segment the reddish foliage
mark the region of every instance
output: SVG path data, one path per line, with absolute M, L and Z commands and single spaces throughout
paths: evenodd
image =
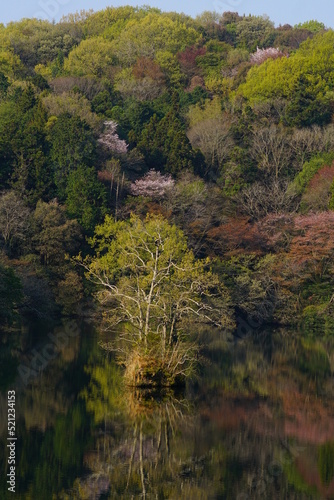
M 317 490 L 317 491 L 321 496 L 320 498 L 330 499 L 334 498 L 334 480 L 333 478 L 329 484 L 324 484 L 319 472 L 319 468 L 317 462 L 307 455 L 302 457 L 298 457 L 296 461 L 297 470 L 306 483 L 312 488 Z M 332 441 L 333 433 L 328 440 L 328 441 Z M 333 432 L 333 429 L 330 430 Z
M 294 225 L 294 221 L 292 216 L 288 214 L 269 214 L 265 217 L 257 222 L 256 225 L 258 231 L 261 236 L 266 243 L 268 249 L 274 251 L 278 251 L 283 249 L 287 247 L 292 238 L 292 233 Z
M 285 417 L 285 435 L 291 437 L 297 438 L 302 441 L 316 444 L 320 444 L 324 443 L 333 437 L 334 427 L 334 408 L 333 404 L 325 406 L 322 401 L 315 396 L 309 394 L 306 400 L 305 395 L 299 392 L 297 386 L 289 381 L 282 390 L 281 395 Z
M 307 208 L 318 211 L 322 210 L 326 210 L 330 201 L 331 193 L 331 188 L 334 178 L 334 166 L 325 166 L 316 173 L 313 177 L 309 183 L 306 191 L 303 196 L 302 200 L 302 204 Z
M 313 190 L 313 189 L 317 189 L 318 184 L 321 183 L 325 182 L 330 184 L 333 182 L 334 178 L 334 167 L 333 165 L 331 166 L 325 166 L 318 171 L 313 177 L 310 182 L 308 186 L 308 189 Z
M 295 236 L 292 241 L 290 248 L 290 260 L 300 269 L 306 272 L 305 277 L 307 277 L 307 270 L 309 273 L 309 277 L 322 277 L 334 255 L 334 212 L 322 212 L 303 216 L 297 216 L 295 219 Z
M 98 179 L 103 182 L 109 181 L 107 182 L 113 181 L 114 177 L 114 175 L 112 172 L 105 170 L 103 171 L 98 171 Z
M 149 58 L 145 57 L 139 57 L 137 61 L 133 68 L 133 75 L 138 79 L 142 79 L 147 77 L 158 83 L 164 83 L 164 75 L 160 67 L 156 62 Z
M 196 62 L 196 58 L 199 56 L 205 55 L 206 51 L 205 47 L 199 48 L 195 46 L 192 46 L 187 48 L 182 52 L 178 54 L 178 59 L 180 63 L 182 70 L 189 76 L 195 74 L 198 70 Z
M 244 253 L 248 251 L 253 253 L 261 251 L 265 242 L 261 236 L 256 225 L 250 223 L 248 217 L 244 217 L 240 218 L 228 219 L 226 223 L 210 230 L 207 235 L 207 240 L 210 245 L 211 250 L 216 254 L 219 255 L 226 253 L 231 253 L 235 254 L 240 252 Z
M 189 85 L 186 89 L 186 92 L 192 92 L 196 87 L 200 87 L 204 89 L 205 87 L 204 81 L 203 77 L 197 75 L 192 77 Z

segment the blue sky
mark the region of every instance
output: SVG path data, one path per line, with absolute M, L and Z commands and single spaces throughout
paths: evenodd
M 263 0 L 210 0 L 206 2 L 198 0 L 187 1 L 183 0 L 143 0 L 143 4 L 148 4 L 160 8 L 161 10 L 183 12 L 190 15 L 195 16 L 205 10 L 211 11 L 215 10 L 220 13 L 227 11 L 236 11 L 240 14 L 249 13 L 257 15 L 267 14 L 276 25 L 288 23 L 293 25 L 297 23 L 312 19 L 316 19 L 323 22 L 329 27 L 334 27 L 334 3 L 327 0 L 312 1 L 308 0 L 277 0 L 273 1 Z M 130 1 L 115 0 L 112 4 L 105 0 L 4 0 L 0 12 L 0 22 L 6 23 L 12 20 L 18 20 L 24 17 L 35 17 L 58 21 L 63 15 L 83 9 L 87 10 L 92 8 L 96 11 L 111 5 L 115 6 L 124 5 L 137 5 L 138 1 Z

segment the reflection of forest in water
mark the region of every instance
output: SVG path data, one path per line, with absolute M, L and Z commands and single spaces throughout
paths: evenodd
M 156 394 L 124 388 L 119 368 L 100 351 L 93 333 L 86 330 L 82 335 L 72 339 L 36 378 L 17 390 L 17 498 L 36 499 L 58 498 L 62 499 L 145 498 L 193 499 L 302 498 L 334 498 L 334 464 L 333 343 L 328 340 L 301 340 L 291 332 L 264 333 L 256 339 L 233 343 L 220 338 L 216 332 L 202 332 L 203 364 L 197 380 L 191 383 L 180 393 L 167 392 Z M 0 425 L 2 470 L 5 470 L 6 428 L 6 408 L 5 391 L 16 386 L 17 368 L 26 350 L 40 344 L 27 333 L 24 337 L 11 334 L 2 337 L 1 355 L 1 414 Z M 1 498 L 10 498 L 3 475 L 1 481 Z

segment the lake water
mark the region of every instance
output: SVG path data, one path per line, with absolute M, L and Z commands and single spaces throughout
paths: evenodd
M 202 359 L 197 378 L 177 393 L 170 391 L 155 394 L 123 388 L 121 373 L 117 365 L 99 349 L 97 335 L 91 326 L 64 326 L 50 331 L 45 327 L 35 327 L 23 332 L 1 333 L 1 386 L 0 451 L 1 476 L 0 499 L 17 498 L 36 500 L 69 499 L 145 498 L 150 499 L 334 499 L 334 385 L 333 380 L 334 352 L 332 340 L 300 339 L 299 335 L 284 330 L 260 333 L 255 337 L 236 342 L 215 331 L 201 331 Z M 16 430 L 15 466 L 16 494 L 8 491 L 6 482 L 7 456 L 7 391 L 15 390 Z

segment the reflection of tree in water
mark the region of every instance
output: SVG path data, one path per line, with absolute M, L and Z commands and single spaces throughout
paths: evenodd
M 150 392 L 125 390 L 117 381 L 116 368 L 107 362 L 104 367 L 90 369 L 91 383 L 88 391 L 84 393 L 87 409 L 94 412 L 94 418 L 99 427 L 95 454 L 90 456 L 90 466 L 96 477 L 109 481 L 109 498 L 168 498 L 172 499 L 237 498 L 284 498 L 299 499 L 312 497 L 302 496 L 291 487 L 285 477 L 283 467 L 293 462 L 295 449 L 281 443 L 277 431 L 270 420 L 265 428 L 261 430 L 261 424 L 254 421 L 264 417 L 268 409 L 266 403 L 261 404 L 246 399 L 232 403 L 235 423 L 226 418 L 229 403 L 224 402 L 222 415 L 217 414 L 214 406 L 217 399 L 217 409 L 222 403 L 221 394 L 217 393 L 205 406 L 213 410 L 194 412 L 187 401 L 170 392 L 158 395 Z M 99 498 L 96 490 L 88 489 L 91 478 L 77 483 L 86 496 L 77 498 Z M 100 385 L 99 381 L 109 381 L 108 385 Z
M 122 386 L 122 380 L 115 366 L 107 361 L 103 367 L 93 367 L 88 370 L 91 375 L 91 382 L 88 390 L 83 392 L 88 410 L 93 412 L 95 421 L 99 428 L 96 444 L 96 451 L 87 458 L 93 473 L 108 476 L 110 487 L 110 498 L 129 498 L 133 497 L 152 498 L 207 498 L 208 491 L 214 496 L 226 471 L 225 465 L 226 453 L 218 443 L 214 450 L 208 448 L 199 454 L 197 448 L 197 423 L 190 401 L 170 390 L 153 393 L 151 391 L 131 390 Z M 80 488 L 85 488 L 88 496 L 87 481 L 80 481 Z
M 218 353 L 216 338 L 214 353 L 206 352 L 211 360 L 196 392 L 196 410 L 188 393 L 177 396 L 174 392 L 154 393 L 124 388 L 119 368 L 111 362 L 92 359 L 86 370 L 90 382 L 82 393 L 86 407 L 94 420 L 94 450 L 85 453 L 84 462 L 90 473 L 76 480 L 69 498 L 146 498 L 195 499 L 199 498 L 278 499 L 284 498 L 295 499 L 331 498 L 332 484 L 332 450 L 327 444 L 333 415 L 327 399 L 318 397 L 319 384 L 314 375 L 322 351 L 319 344 L 304 344 L 290 337 L 284 342 L 278 342 L 277 337 L 273 336 L 264 343 L 259 339 L 237 344 L 226 356 L 222 345 Z M 327 381 L 327 371 L 322 377 L 322 383 Z M 315 433 L 317 420 L 320 428 Z

